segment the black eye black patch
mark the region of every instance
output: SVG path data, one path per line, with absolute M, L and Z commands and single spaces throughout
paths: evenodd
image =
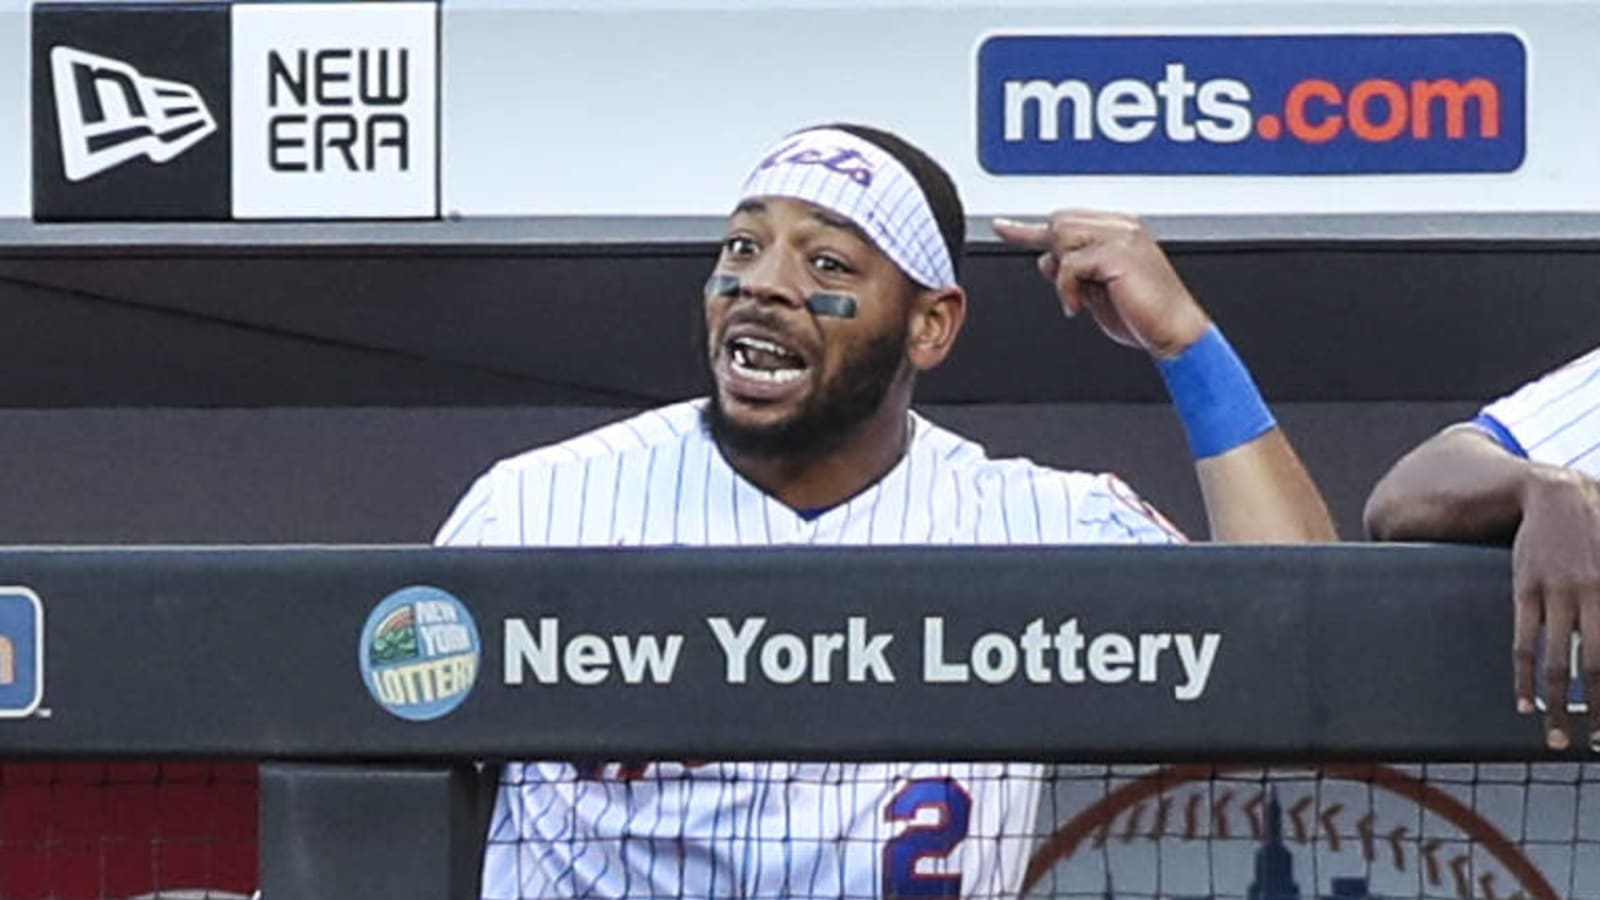
M 857 301 L 852 295 L 838 293 L 816 293 L 809 296 L 805 301 L 808 308 L 814 315 L 848 319 L 857 316 Z M 708 297 L 735 297 L 742 291 L 741 281 L 735 276 L 717 273 L 710 276 L 704 287 L 704 294 Z
M 855 317 L 857 309 L 856 299 L 851 295 L 839 293 L 814 293 L 806 299 L 806 306 L 816 315 L 848 319 Z
M 741 286 L 740 280 L 735 276 L 717 273 L 709 277 L 703 289 L 704 295 L 708 297 L 732 297 L 740 294 Z

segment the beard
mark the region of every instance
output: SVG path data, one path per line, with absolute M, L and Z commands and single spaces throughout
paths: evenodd
M 733 455 L 770 459 L 787 457 L 799 460 L 817 459 L 840 446 L 866 421 L 879 410 L 906 364 L 905 347 L 909 329 L 906 323 L 895 331 L 872 339 L 834 377 L 825 380 L 797 413 L 785 421 L 765 426 L 747 426 L 730 419 L 720 404 L 719 392 L 713 387 L 704 417 L 715 441 Z

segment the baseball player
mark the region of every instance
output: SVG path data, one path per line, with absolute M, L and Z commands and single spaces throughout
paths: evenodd
M 788 135 L 759 160 L 745 179 L 704 295 L 711 396 L 661 408 L 498 463 L 478 480 L 440 530 L 437 543 L 455 546 L 1170 543 L 1183 538 L 1114 476 L 1053 470 L 1022 459 L 990 459 L 982 447 L 910 411 L 915 380 L 949 355 L 970 308 L 957 278 L 965 216 L 949 176 L 925 154 L 890 133 L 840 124 Z M 986 897 L 1013 895 L 1021 883 L 1039 798 L 1040 767 L 1014 764 L 793 764 L 784 762 L 573 766 L 559 761 L 507 766 L 492 823 L 483 881 L 485 897 Z M 1062 210 L 1041 223 L 996 222 L 1003 240 L 1034 250 L 1068 317 L 1086 312 L 1111 339 L 1148 352 L 1164 375 L 1190 440 L 1214 538 L 1233 541 L 1333 540 L 1326 507 L 1241 363 L 1136 219 L 1104 213 Z
M 1573 633 L 1580 633 L 1584 692 L 1589 701 L 1589 748 L 1600 752 L 1600 646 L 1600 460 L 1600 350 L 1595 350 L 1489 404 L 1471 421 L 1446 428 L 1401 458 L 1374 488 L 1363 515 L 1368 533 L 1380 540 L 1433 540 L 1510 544 L 1513 562 L 1515 691 L 1517 709 L 1525 715 L 1534 713 L 1536 685 L 1542 677 L 1547 708 L 1546 741 L 1550 749 L 1565 750 L 1574 740 L 1567 711 Z M 1537 648 L 1542 623 L 1547 641 L 1541 662 Z

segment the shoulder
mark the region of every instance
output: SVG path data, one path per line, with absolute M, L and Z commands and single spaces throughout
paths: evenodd
M 1049 467 L 1027 458 L 992 458 L 978 443 L 920 419 L 919 426 L 926 424 L 928 432 L 918 441 L 924 455 L 940 460 L 960 492 L 973 497 L 983 507 L 1025 522 L 1038 522 L 1041 542 L 1123 542 L 1158 543 L 1186 541 L 1186 537 L 1116 474 Z
M 1471 423 L 1513 453 L 1527 457 L 1535 447 L 1556 441 L 1548 450 L 1556 456 L 1573 449 L 1565 444 L 1588 439 L 1600 409 L 1598 386 L 1600 382 L 1600 347 L 1535 379 L 1486 405 Z M 1580 429 L 1575 427 L 1581 420 L 1590 423 Z M 1545 461 L 1565 462 L 1561 459 L 1541 459 Z
M 1022 457 L 998 458 L 990 456 L 985 447 L 977 442 L 918 416 L 915 420 L 917 432 L 917 450 L 921 456 L 941 461 L 960 479 L 971 483 L 980 489 L 997 487 L 1006 482 L 1045 482 L 1067 487 L 1076 492 L 1108 489 L 1107 480 L 1116 478 L 1105 474 L 1053 468 Z
M 1499 401 L 1503 402 L 1531 393 L 1546 395 L 1558 393 L 1578 387 L 1600 372 L 1600 348 L 1596 348 L 1580 356 L 1570 360 L 1523 385 Z
M 538 447 L 496 462 L 471 485 L 435 537 L 435 543 L 458 545 L 527 543 L 526 524 L 533 515 L 528 505 L 561 496 L 580 493 L 589 466 L 606 461 L 620 465 L 635 456 L 647 456 L 661 448 L 708 440 L 699 421 L 702 401 L 694 400 L 644 412 L 553 444 Z
M 573 465 L 603 457 L 648 453 L 653 448 L 702 438 L 700 415 L 702 401 L 691 400 L 648 411 L 600 427 L 556 443 L 537 447 L 495 463 L 488 474 L 509 475 L 539 469 Z

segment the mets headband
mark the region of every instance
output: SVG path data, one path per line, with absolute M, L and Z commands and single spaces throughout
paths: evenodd
M 792 134 L 781 141 L 759 162 L 744 183 L 739 202 L 762 196 L 782 196 L 810 202 L 842 216 L 854 224 L 909 277 L 927 288 L 942 289 L 957 285 L 950 252 L 925 194 L 910 171 L 890 153 L 874 143 L 843 130 L 819 128 Z

